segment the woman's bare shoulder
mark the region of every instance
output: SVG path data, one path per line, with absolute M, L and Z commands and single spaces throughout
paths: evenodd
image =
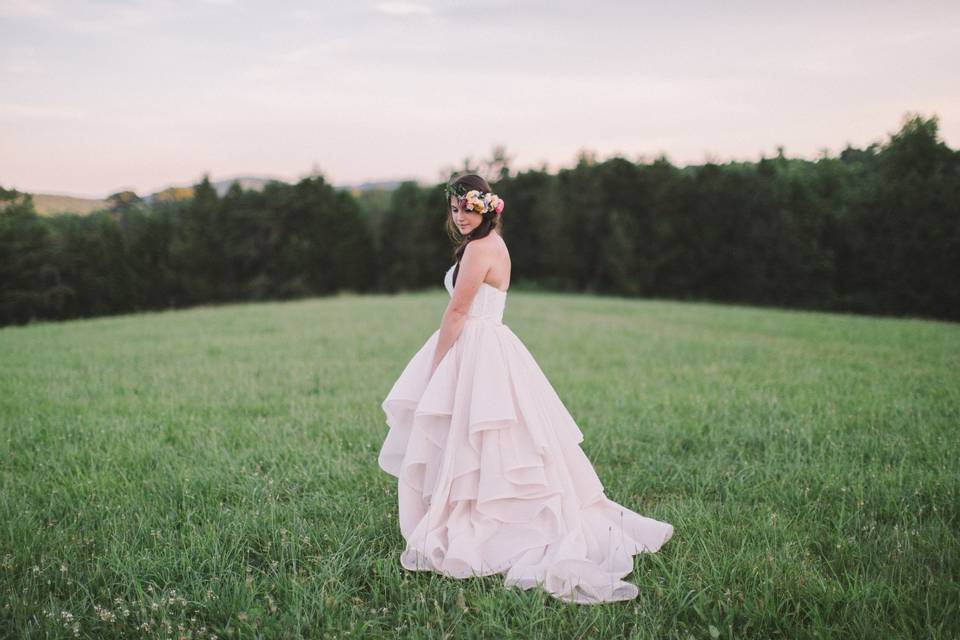
M 485 259 L 497 260 L 498 259 L 505 259 L 509 261 L 509 254 L 505 242 L 495 233 L 492 233 L 482 238 L 477 239 L 470 242 L 465 249 L 465 255 L 472 245 L 476 245 L 474 253 L 483 255 Z

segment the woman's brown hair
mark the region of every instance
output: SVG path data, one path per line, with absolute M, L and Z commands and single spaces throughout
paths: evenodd
M 456 283 L 460 262 L 466 247 L 471 241 L 485 237 L 495 230 L 500 234 L 500 215 L 493 211 L 483 212 L 480 224 L 467 235 L 461 235 L 452 218 L 452 213 L 449 198 L 447 198 L 446 211 L 446 228 L 448 235 L 455 244 L 453 254 L 456 265 L 453 274 L 453 283 Z M 476 174 L 464 174 L 449 182 L 449 186 L 456 187 L 462 185 L 468 189 L 476 189 L 482 194 L 493 192 L 486 179 Z

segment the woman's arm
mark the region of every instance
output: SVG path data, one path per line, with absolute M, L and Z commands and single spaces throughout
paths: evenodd
M 470 242 L 467 246 L 462 257 L 453 294 L 443 315 L 438 339 L 431 368 L 431 375 L 448 351 L 459 337 L 472 302 L 493 262 L 495 254 L 488 246 Z

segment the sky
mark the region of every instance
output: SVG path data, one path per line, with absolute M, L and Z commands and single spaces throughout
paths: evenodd
M 189 0 L 124 1 L 0 0 L 0 186 L 31 192 L 100 197 L 128 188 L 144 195 L 169 186 L 250 174 L 292 181 L 318 172 L 335 185 L 410 178 L 431 184 L 447 178 L 443 171 L 490 155 L 495 145 L 504 146 L 514 169 L 572 167 L 580 150 L 643 162 L 664 154 L 676 165 L 770 158 L 783 145 L 786 156 L 810 158 L 887 140 L 908 112 L 939 117 L 941 139 L 954 149 L 960 146 L 960 2 L 898 2 L 648 1 L 560 0 L 444 2 Z

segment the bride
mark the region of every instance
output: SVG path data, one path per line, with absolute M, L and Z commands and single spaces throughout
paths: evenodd
M 633 555 L 657 551 L 673 534 L 673 525 L 640 515 L 608 498 L 596 472 L 580 446 L 584 436 L 527 348 L 503 321 L 511 274 L 510 254 L 498 228 L 504 203 L 481 176 L 466 173 L 446 185 L 447 229 L 458 243 L 443 282 L 450 296 L 439 327 L 410 359 L 381 405 L 389 428 L 378 458 L 379 467 L 397 478 L 399 525 L 405 544 L 399 560 L 405 569 L 431 571 L 455 578 L 503 574 L 505 586 L 526 589 L 538 586 L 559 600 L 587 604 L 634 599 L 639 588 L 622 579 L 633 570 Z

